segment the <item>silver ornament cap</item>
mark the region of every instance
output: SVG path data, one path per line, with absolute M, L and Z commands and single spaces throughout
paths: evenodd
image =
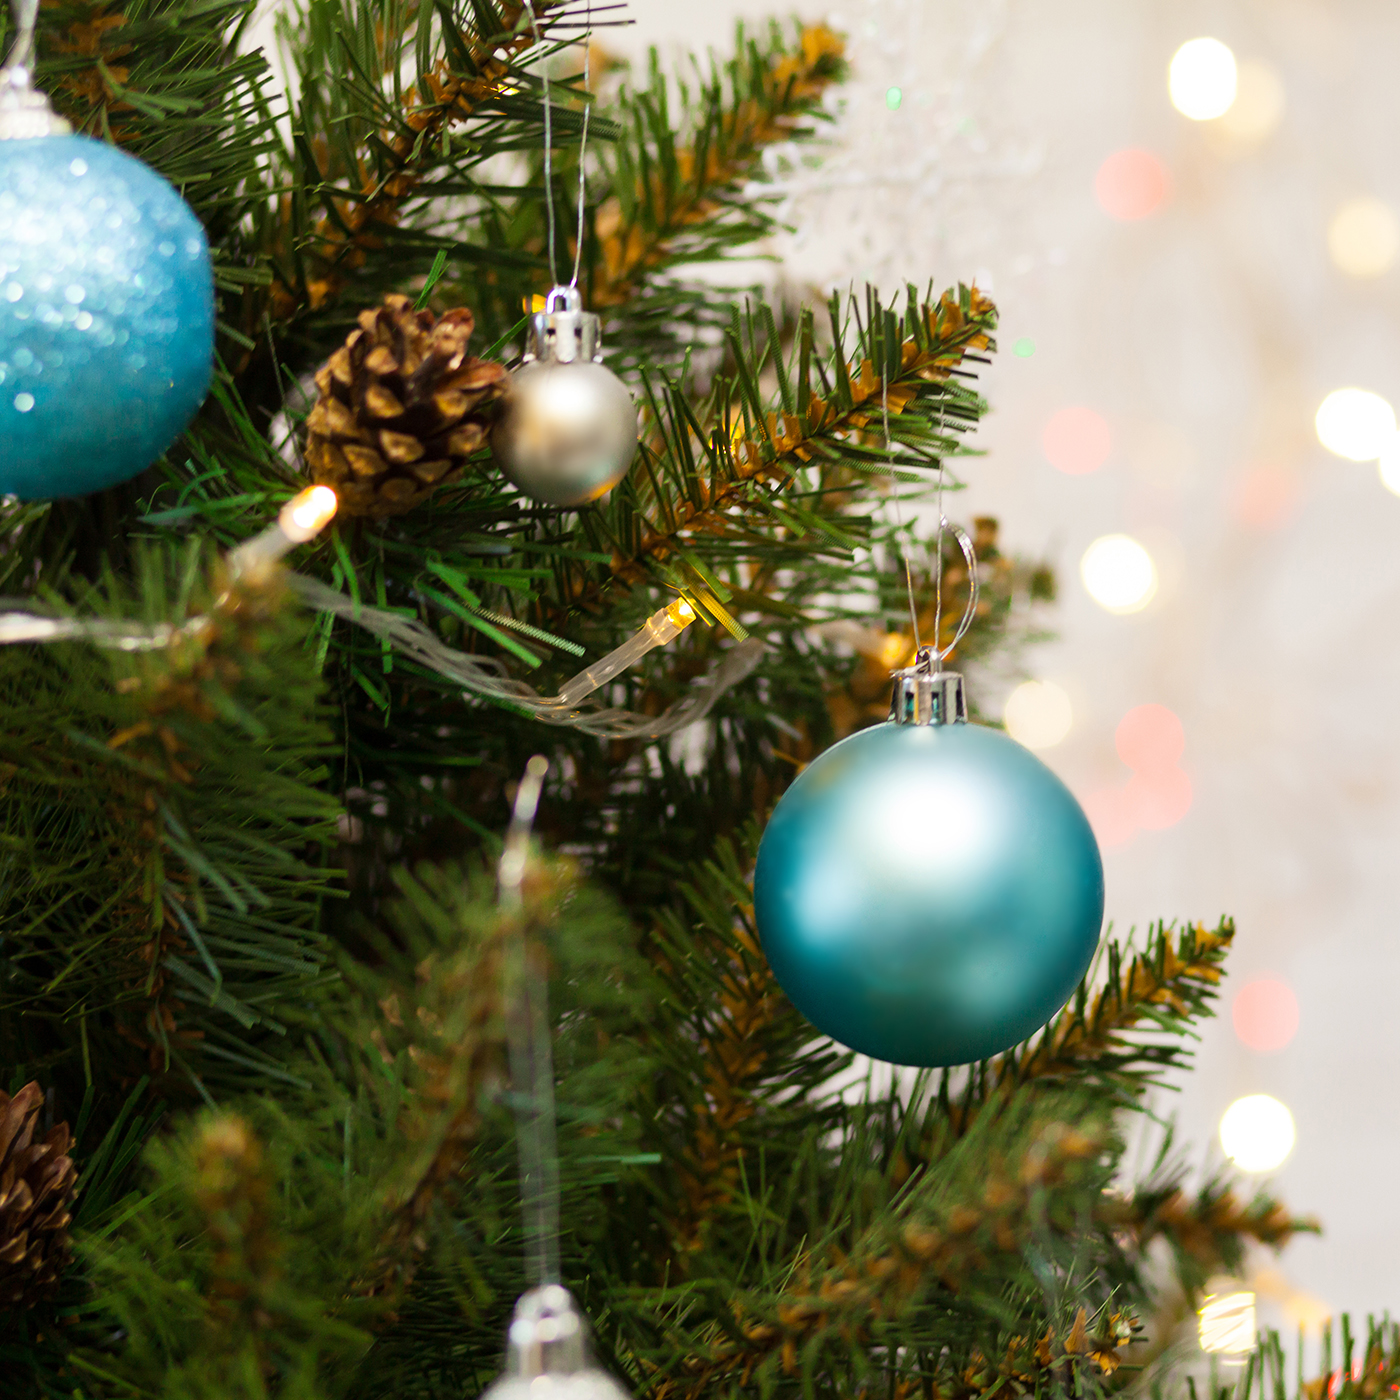
M 933 726 L 967 722 L 967 707 L 963 675 L 959 673 L 934 669 L 933 648 L 919 648 L 914 665 L 895 673 L 889 719 L 898 724 Z
M 600 499 L 626 475 L 638 446 L 637 412 L 626 386 L 603 363 L 599 317 L 585 311 L 577 288 L 557 286 L 549 293 L 544 310 L 531 317 L 528 346 L 521 366 L 512 374 L 504 405 L 490 437 L 493 456 L 505 477 L 535 500 L 558 506 L 578 506 Z
M 37 0 L 15 0 L 14 9 L 18 34 L 5 67 L 0 70 L 0 140 L 22 140 L 71 134 L 71 125 L 55 113 L 46 96 L 32 85 L 32 77 L 35 55 L 34 31 L 38 5 Z
M 628 1400 L 628 1393 L 607 1373 L 591 1364 L 584 1321 L 567 1290 L 559 1284 L 549 1284 L 529 1291 L 518 1300 L 508 1335 L 507 1372 L 484 1392 L 482 1400 L 587 1400 Z

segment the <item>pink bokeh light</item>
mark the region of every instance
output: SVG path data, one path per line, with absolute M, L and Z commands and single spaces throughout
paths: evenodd
M 1115 152 L 1106 158 L 1098 169 L 1094 184 L 1095 197 L 1101 208 L 1112 217 L 1121 221 L 1134 221 L 1151 215 L 1167 201 L 1171 189 L 1170 178 L 1161 161 L 1152 152 L 1139 148 L 1127 148 Z
M 1091 474 L 1105 464 L 1112 449 L 1112 433 L 1106 420 L 1092 409 L 1081 405 L 1071 405 L 1056 412 L 1047 423 L 1041 437 L 1042 450 L 1048 461 L 1058 470 L 1069 475 Z
M 1155 774 L 1174 769 L 1184 754 L 1186 737 L 1181 722 L 1171 710 L 1159 704 L 1146 704 L 1128 710 L 1115 731 L 1115 743 L 1119 758 L 1137 774 Z
M 1286 1047 L 1296 1035 L 1300 1020 L 1299 1006 L 1295 994 L 1286 982 L 1276 978 L 1263 978 L 1248 983 L 1235 995 L 1231 1008 L 1232 1022 L 1238 1039 L 1248 1048 L 1260 1053 L 1275 1053 Z

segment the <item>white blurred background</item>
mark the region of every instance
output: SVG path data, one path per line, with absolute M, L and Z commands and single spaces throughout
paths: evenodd
M 1000 353 L 984 384 L 993 406 L 954 515 L 997 514 L 1005 550 L 1050 556 L 1062 579 L 1055 640 L 1027 657 L 1030 672 L 1067 696 L 1072 721 L 1062 740 L 1039 751 L 1089 806 L 1105 846 L 1109 912 L 1119 929 L 1161 918 L 1238 919 L 1239 933 L 1221 1005 L 1173 1107 L 1200 1163 L 1221 1162 L 1221 1115 L 1240 1096 L 1268 1093 L 1292 1111 L 1298 1141 L 1271 1181 L 1293 1209 L 1321 1216 L 1326 1234 L 1296 1241 L 1257 1283 L 1264 1320 L 1314 1320 L 1323 1311 L 1400 1312 L 1400 1104 L 1392 1097 L 1400 1058 L 1400 729 L 1397 725 L 1400 499 L 1383 485 L 1375 459 L 1394 425 L 1367 426 L 1368 400 L 1338 400 L 1331 435 L 1366 461 L 1347 460 L 1320 444 L 1314 415 L 1331 390 L 1357 386 L 1400 404 L 1400 167 L 1393 154 L 1400 117 L 1400 9 L 1379 0 L 1134 0 L 845 0 L 823 17 L 847 34 L 855 72 L 822 167 L 791 174 L 793 233 L 774 244 L 784 281 L 814 288 L 978 277 L 1002 308 Z M 749 0 L 632 0 L 635 28 L 605 38 L 616 51 L 729 49 L 734 20 L 765 17 Z M 1198 121 L 1173 107 L 1168 66 L 1183 43 L 1208 35 L 1235 59 L 1234 100 L 1222 115 Z M 1093 542 L 1126 534 L 1150 557 L 1156 592 L 1137 611 L 1111 612 L 1088 594 L 1079 565 Z M 1177 98 L 1199 114 L 1229 100 L 1229 64 L 1209 45 L 1183 58 Z M 1142 554 L 1122 545 L 1100 558 L 1099 593 L 1140 602 Z M 1059 696 L 1044 690 L 1019 697 L 1023 724 L 1054 732 Z

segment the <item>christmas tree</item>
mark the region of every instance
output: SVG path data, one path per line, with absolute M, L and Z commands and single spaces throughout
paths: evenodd
M 0 648 L 4 881 L 0 1136 L 0 1366 L 14 1396 L 475 1396 L 498 1374 L 516 1297 L 556 1271 L 591 1320 L 596 1360 L 633 1394 L 976 1396 L 1185 1388 L 1175 1325 L 1254 1244 L 1278 1247 L 1308 1223 L 1216 1176 L 1196 1188 L 1169 1141 L 1141 1180 L 1124 1172 L 1124 1143 L 1212 1005 L 1234 926 L 1161 923 L 1135 943 L 1109 938 L 1080 990 L 1037 1037 L 978 1065 L 904 1076 L 862 1072 L 790 1004 L 768 968 L 753 915 L 752 869 L 764 821 L 799 771 L 836 741 L 887 717 L 890 674 L 976 613 L 955 657 L 970 667 L 1037 629 L 1054 584 L 1044 567 L 998 554 L 996 521 L 971 521 L 981 592 L 954 538 L 910 526 L 898 506 L 975 467 L 976 370 L 995 349 L 996 307 L 970 284 L 779 305 L 733 286 L 727 265 L 775 228 L 764 158 L 817 137 L 843 72 L 841 37 L 820 25 L 771 28 L 684 75 L 620 72 L 586 42 L 620 17 L 605 6 L 484 0 L 456 6 L 325 0 L 283 12 L 290 97 L 243 42 L 250 0 L 43 1 L 34 78 L 74 128 L 135 155 L 177 187 L 205 228 L 213 258 L 218 330 L 214 382 L 197 418 L 158 463 L 99 494 L 6 502 L 6 636 L 47 637 Z M 606 358 L 643 411 L 637 458 L 607 499 L 559 508 L 505 481 L 490 452 L 530 316 L 574 270 L 584 307 L 603 316 Z M 1335 1393 L 1374 1396 L 1400 1381 L 1394 1330 L 1375 1326 L 1359 1346 L 1344 1332 Z M 547 761 L 531 855 L 498 879 L 504 832 Z M 283 509 L 316 481 L 337 492 L 338 514 L 289 534 Z M 1232 1384 L 1300 1385 L 1270 1339 Z M 542 1048 L 551 1054 L 552 1116 L 536 1097 Z M 623 667 L 594 687 L 601 661 L 639 637 Z

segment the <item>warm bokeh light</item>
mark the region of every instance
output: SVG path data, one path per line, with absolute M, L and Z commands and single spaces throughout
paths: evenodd
M 1165 202 L 1170 192 L 1170 182 L 1166 169 L 1152 152 L 1138 148 L 1127 148 L 1113 153 L 1101 164 L 1095 178 L 1094 190 L 1097 201 L 1102 209 L 1114 219 L 1132 221 L 1149 216 Z
M 1236 99 L 1238 76 L 1236 62 L 1232 51 L 1221 40 L 1203 36 L 1184 43 L 1175 53 L 1169 67 L 1169 92 L 1173 106 L 1191 120 L 1204 121 L 1222 117 L 1230 108 Z
M 1049 748 L 1061 742 L 1070 731 L 1073 720 L 1071 703 L 1065 691 L 1052 682 L 1031 680 L 1020 684 L 1009 696 L 1004 709 L 1004 720 L 1007 731 L 1016 741 L 1033 750 Z
M 1349 200 L 1336 211 L 1328 227 L 1328 250 L 1334 265 L 1345 274 L 1359 279 L 1379 276 L 1392 266 L 1400 249 L 1400 220 L 1388 204 L 1372 196 Z
M 1285 525 L 1295 514 L 1300 493 L 1296 473 L 1272 464 L 1261 464 L 1253 467 L 1236 484 L 1230 495 L 1230 510 L 1235 519 L 1248 528 L 1261 531 L 1273 531 Z
M 1199 1338 L 1202 1349 L 1208 1352 L 1242 1356 L 1252 1351 L 1256 1343 L 1256 1300 L 1253 1291 L 1240 1290 L 1207 1294 L 1199 1311 Z
M 1400 434 L 1396 434 L 1381 453 L 1378 463 L 1378 472 L 1382 485 L 1393 494 L 1400 495 Z
M 1126 713 L 1115 730 L 1115 746 L 1119 756 L 1125 764 L 1136 772 L 1155 772 L 1171 769 L 1180 761 L 1185 749 L 1184 729 L 1178 717 L 1167 707 L 1157 704 L 1145 704 L 1133 708 Z
M 1046 459 L 1060 471 L 1073 476 L 1095 472 L 1106 462 L 1112 449 L 1112 435 L 1108 424 L 1102 416 L 1086 406 L 1072 405 L 1059 410 L 1048 421 L 1042 433 L 1041 444 Z
M 1263 1172 L 1275 1169 L 1287 1158 L 1297 1140 L 1293 1117 L 1287 1107 L 1270 1095 L 1254 1094 L 1237 1100 L 1225 1111 L 1220 1124 L 1220 1139 L 1225 1152 L 1242 1171 Z
M 1274 1053 L 1283 1049 L 1292 1041 L 1299 1027 L 1299 1009 L 1296 997 L 1288 984 L 1276 978 L 1265 978 L 1252 981 L 1243 986 L 1233 999 L 1231 1011 L 1233 1026 L 1238 1039 L 1248 1048 L 1260 1053 Z
M 1264 140 L 1277 129 L 1285 113 L 1286 95 L 1282 78 L 1273 66 L 1260 59 L 1242 61 L 1238 66 L 1236 99 L 1216 123 L 1216 128 L 1233 140 L 1244 145 L 1254 145 Z
M 1397 426 L 1395 412 L 1389 402 L 1378 394 L 1357 387 L 1349 387 L 1330 392 L 1317 410 L 1315 424 L 1318 437 L 1323 446 L 1338 456 L 1355 461 L 1367 461 L 1379 458 L 1395 438 Z
M 1089 821 L 1098 844 L 1106 850 L 1126 845 L 1136 833 L 1138 828 L 1131 802 L 1124 788 L 1101 788 L 1081 796 L 1081 805 Z
M 1080 571 L 1083 584 L 1092 598 L 1108 611 L 1123 614 L 1139 611 L 1150 602 L 1157 589 L 1156 570 L 1151 557 L 1142 545 L 1127 535 L 1115 534 L 1101 537 L 1091 544 L 1081 559 Z

